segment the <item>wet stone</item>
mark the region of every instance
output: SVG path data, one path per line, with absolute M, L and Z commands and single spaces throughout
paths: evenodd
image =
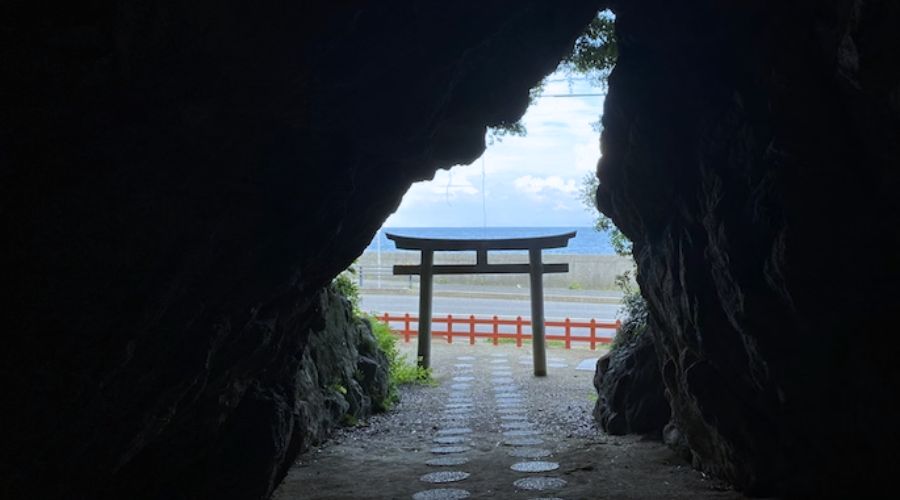
M 562 488 L 567 484 L 565 480 L 553 477 L 529 477 L 527 478 L 519 479 L 513 483 L 517 488 L 525 490 L 543 490 L 558 489 Z
M 449 456 L 447 457 L 442 457 L 430 459 L 425 462 L 428 466 L 442 467 L 440 466 L 456 466 L 465 464 L 469 462 L 469 458 L 465 457 L 457 456 Z
M 448 428 L 439 430 L 438 429 L 437 434 L 442 435 L 448 435 L 467 434 L 471 433 L 473 429 L 466 427 L 456 427 L 452 428 Z
M 510 430 L 503 432 L 503 435 L 507 437 L 521 437 L 538 435 L 540 431 L 534 430 Z
M 462 453 L 471 449 L 470 447 L 466 446 L 445 446 L 441 447 L 430 448 L 431 453 L 438 454 L 449 454 Z
M 453 376 L 453 381 L 460 382 L 467 382 L 472 381 L 476 378 L 472 376 L 455 376 L 454 378 Z
M 445 489 L 437 489 L 425 490 L 414 494 L 412 498 L 415 500 L 450 500 L 470 497 L 470 493 L 466 490 L 463 489 L 447 488 Z
M 469 477 L 470 473 L 459 471 L 441 471 L 426 474 L 420 477 L 420 481 L 434 483 L 442 483 L 460 481 Z
M 469 441 L 468 437 L 458 436 L 438 436 L 433 439 L 433 442 L 440 444 L 459 444 L 464 443 Z
M 505 422 L 501 423 L 501 428 L 506 429 L 524 429 L 533 427 L 534 424 L 530 422 L 526 422 L 522 421 L 523 422 Z M 442 431 L 438 431 L 439 433 Z
M 553 471 L 559 468 L 559 463 L 543 461 L 529 461 L 527 462 L 521 462 L 514 464 L 510 467 L 514 471 L 519 472 L 536 473 Z
M 511 449 L 507 454 L 514 457 L 521 458 L 541 458 L 551 456 L 552 454 L 551 450 L 540 448 L 519 447 Z
M 534 446 L 539 445 L 544 443 L 544 440 L 539 438 L 517 438 L 515 439 L 510 439 L 504 440 L 503 444 L 509 446 L 523 446 L 521 447 L 530 446 Z

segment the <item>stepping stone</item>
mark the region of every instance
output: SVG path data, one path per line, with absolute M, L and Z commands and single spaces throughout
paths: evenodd
M 515 385 L 502 385 L 498 386 L 494 386 L 494 390 L 496 393 L 509 392 L 514 392 L 520 390 L 519 386 Z
M 455 403 L 450 403 L 444 404 L 445 408 L 457 409 L 464 408 L 470 408 L 474 405 L 473 404 L 469 402 L 453 402 Z
M 514 408 L 510 407 L 512 408 L 504 408 L 498 409 L 498 413 L 505 414 L 519 414 L 524 413 L 527 411 L 523 408 Z
M 494 359 L 490 361 L 490 363 L 495 364 L 505 364 L 509 362 L 505 359 Z
M 472 413 L 472 409 L 469 407 L 464 407 L 462 408 L 454 408 L 448 409 L 444 411 L 444 415 L 469 415 Z
M 490 355 L 491 357 L 500 358 L 504 358 L 508 357 L 508 354 L 502 353 L 491 353 Z
M 478 359 L 472 356 L 459 356 L 455 359 L 462 361 L 472 361 Z
M 438 436 L 433 439 L 433 442 L 440 444 L 459 444 L 464 443 L 469 441 L 468 437 L 456 436 Z
M 503 435 L 507 437 L 521 437 L 538 435 L 541 433 L 536 430 L 511 430 L 503 432 Z
M 567 368 L 568 366 L 567 364 L 563 363 L 548 363 L 548 366 L 554 368 Z
M 426 461 L 426 465 L 433 466 L 456 466 L 465 464 L 469 462 L 469 458 L 465 457 L 457 456 L 450 456 L 444 457 L 434 458 Z
M 448 435 L 467 434 L 471 433 L 473 429 L 466 427 L 453 427 L 455 428 L 450 428 L 438 430 L 436 434 L 443 435 Z
M 512 372 L 507 370 L 502 370 L 500 371 L 494 371 L 491 373 L 495 376 L 500 377 L 510 377 L 512 376 Z
M 499 402 L 495 405 L 499 408 L 522 408 L 521 402 L 519 401 L 515 401 L 513 402 Z
M 515 421 L 527 420 L 527 416 L 519 414 L 506 414 L 499 417 L 503 420 L 517 420 Z M 519 411 L 524 412 L 524 409 Z
M 453 392 L 448 396 L 448 400 L 472 400 L 472 395 L 466 392 Z
M 501 422 L 501 428 L 506 429 L 525 429 L 532 428 L 534 424 L 530 422 Z M 442 433 L 439 430 L 438 433 Z
M 514 457 L 523 458 L 541 458 L 551 456 L 552 454 L 551 450 L 546 449 L 542 448 L 532 448 L 520 447 L 518 448 L 514 448 L 508 451 L 507 454 Z
M 520 472 L 536 473 L 543 472 L 547 472 L 559 469 L 559 463 L 543 461 L 530 461 L 526 462 L 521 462 L 514 464 L 510 467 L 513 471 Z
M 491 380 L 491 383 L 496 384 L 511 384 L 515 381 L 512 378 L 508 377 L 498 377 L 500 378 L 495 378 Z M 455 377 L 454 380 L 456 380 Z
M 476 378 L 472 376 L 456 376 L 451 380 L 458 382 L 465 382 L 472 381 Z
M 596 364 L 599 358 L 589 358 L 581 361 L 575 368 L 576 370 L 589 371 L 594 372 L 596 368 Z
M 434 483 L 441 483 L 461 481 L 469 477 L 470 473 L 459 471 L 441 471 L 426 474 L 420 477 L 420 481 Z
M 503 444 L 509 446 L 534 446 L 539 445 L 544 443 L 544 440 L 539 438 L 519 438 L 515 439 L 510 439 L 504 440 Z
M 466 446 L 446 446 L 440 447 L 431 448 L 431 453 L 436 454 L 449 454 L 462 453 L 471 449 L 470 447 Z
M 529 359 L 530 360 L 520 360 L 518 363 L 522 365 L 531 365 L 532 363 L 533 362 Z
M 527 478 L 519 479 L 513 483 L 517 488 L 525 490 L 540 490 L 561 489 L 568 483 L 565 480 L 553 477 L 529 477 Z
M 471 368 L 474 366 L 470 363 L 457 363 L 459 364 L 454 364 L 454 367 L 459 368 Z
M 566 360 L 565 358 L 557 357 L 551 357 L 550 356 L 549 361 L 554 362 L 566 362 Z
M 413 500 L 452 500 L 470 497 L 470 493 L 466 490 L 462 489 L 448 488 L 446 489 L 434 489 L 421 491 L 413 495 Z
M 458 383 L 451 385 L 451 389 L 456 390 L 466 390 L 471 388 L 471 384 L 465 383 Z

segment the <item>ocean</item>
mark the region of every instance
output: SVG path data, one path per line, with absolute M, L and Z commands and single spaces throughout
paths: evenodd
M 410 228 L 396 227 L 392 228 L 382 228 L 366 248 L 366 252 L 377 252 L 380 246 L 380 252 L 398 252 L 393 241 L 386 239 L 385 232 L 406 236 L 451 239 L 469 239 L 478 238 L 497 239 L 530 237 L 554 235 L 573 231 L 577 232 L 576 236 L 569 240 L 568 247 L 543 250 L 547 253 L 593 255 L 611 255 L 615 253 L 610 244 L 608 234 L 596 231 L 593 227 L 478 227 L 471 228 L 459 227 L 436 227 L 426 228 L 422 227 Z

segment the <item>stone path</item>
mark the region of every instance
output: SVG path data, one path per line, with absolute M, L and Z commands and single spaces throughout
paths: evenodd
M 274 496 L 279 500 L 303 498 L 332 499 L 370 498 L 439 499 L 476 498 L 544 499 L 551 498 L 744 498 L 690 469 L 661 444 L 633 437 L 611 438 L 594 427 L 589 414 L 593 405 L 592 373 L 575 369 L 582 359 L 596 358 L 599 352 L 555 349 L 548 352 L 549 377 L 537 379 L 531 375 L 530 347 L 453 344 L 435 344 L 432 351 L 438 387 L 405 387 L 402 401 L 393 412 L 373 418 L 367 425 L 339 431 L 332 442 L 302 455 Z M 414 353 L 414 343 L 402 347 Z
M 457 446 L 438 446 L 430 450 L 432 454 L 459 454 L 457 459 L 438 458 L 425 461 L 429 466 L 450 468 L 450 470 L 428 473 L 418 479 L 426 483 L 448 483 L 464 481 L 478 472 L 468 467 L 469 459 L 465 456 L 471 452 L 472 427 L 468 427 L 473 415 L 475 400 L 472 395 L 474 391 L 493 392 L 493 404 L 481 415 L 489 421 L 488 429 L 479 437 L 501 442 L 508 450 L 510 470 L 523 476 L 510 481 L 516 490 L 533 491 L 562 490 L 567 483 L 561 477 L 544 475 L 560 469 L 560 463 L 537 459 L 551 456 L 553 451 L 539 446 L 544 444 L 540 431 L 528 417 L 520 386 L 514 381 L 508 353 L 491 353 L 489 358 L 468 355 L 457 356 L 450 388 L 441 418 L 441 424 L 436 430 L 433 440 L 437 445 L 452 444 Z M 422 489 L 412 497 L 419 500 L 468 498 L 472 492 L 462 488 L 442 488 Z M 550 358 L 550 366 L 567 367 L 561 358 Z M 522 356 L 519 363 L 530 364 L 530 357 Z

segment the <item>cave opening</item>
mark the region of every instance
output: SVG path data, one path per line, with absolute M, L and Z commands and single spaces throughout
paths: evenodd
M 0 214 L 4 347 L 0 352 L 0 376 L 6 387 L 0 460 L 0 496 L 12 498 L 270 498 L 283 478 L 305 487 L 366 477 L 369 497 L 384 480 L 373 457 L 396 452 L 394 465 L 425 468 L 398 459 L 432 444 L 455 446 L 459 437 L 411 420 L 400 451 L 373 425 L 361 427 L 359 460 L 368 471 L 336 469 L 325 478 L 303 478 L 294 458 L 320 445 L 335 429 L 390 404 L 387 359 L 365 322 L 330 283 L 366 246 L 412 184 L 452 165 L 473 163 L 483 151 L 485 128 L 515 123 L 528 107 L 530 87 L 553 70 L 600 8 L 614 8 L 618 51 L 604 106 L 597 204 L 632 243 L 647 322 L 629 355 L 600 364 L 601 384 L 619 372 L 628 383 L 600 389 L 613 411 L 597 416 L 610 431 L 635 432 L 642 413 L 619 406 L 639 386 L 661 387 L 668 418 L 660 434 L 690 467 L 673 467 L 664 445 L 624 436 L 562 450 L 555 460 L 571 491 L 583 496 L 676 496 L 669 470 L 711 496 L 877 497 L 895 489 L 899 382 L 894 329 L 900 277 L 900 173 L 900 7 L 893 0 L 717 3 L 693 0 L 675 8 L 653 0 L 554 2 L 535 0 L 442 3 L 400 2 L 304 2 L 255 5 L 92 3 L 34 13 L 19 1 L 0 5 Z M 467 396 L 412 388 L 407 404 L 467 411 Z M 522 431 L 512 395 L 491 388 L 490 403 L 504 432 Z M 468 367 L 501 379 L 518 368 L 510 354 L 507 371 L 489 353 Z M 588 415 L 557 424 L 579 436 Z M 522 187 L 570 186 L 533 175 Z M 567 394 L 551 380 L 533 398 Z M 465 480 L 491 495 L 496 487 L 473 476 Z

